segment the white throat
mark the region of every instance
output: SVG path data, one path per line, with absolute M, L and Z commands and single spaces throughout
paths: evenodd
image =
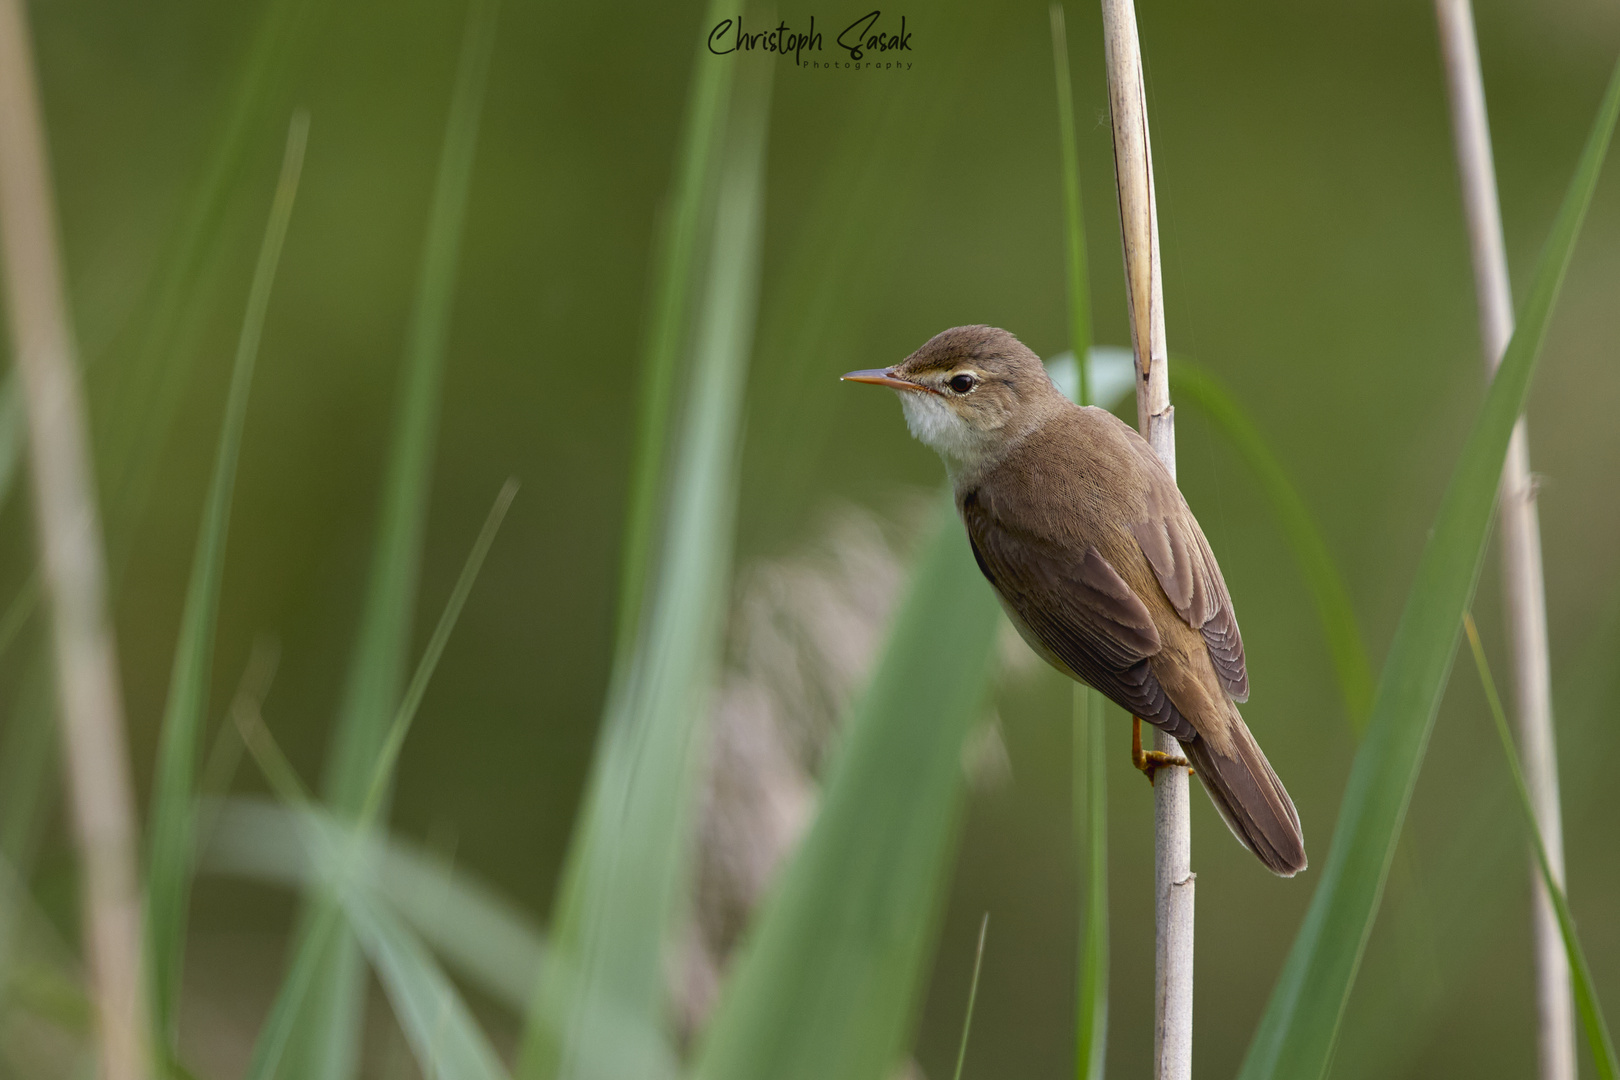
M 908 427 L 914 437 L 937 452 L 945 459 L 948 469 L 954 473 L 960 468 L 971 469 L 982 462 L 988 451 L 982 436 L 952 410 L 942 398 L 933 393 L 914 391 L 900 391 L 899 395 Z

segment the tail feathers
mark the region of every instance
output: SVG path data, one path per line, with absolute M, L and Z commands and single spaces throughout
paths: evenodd
M 1234 835 L 1274 873 L 1288 878 L 1305 869 L 1307 863 L 1301 826 L 1295 806 L 1244 722 L 1232 709 L 1231 746 L 1228 753 L 1218 752 L 1207 738 L 1200 737 L 1182 746 L 1209 795 Z

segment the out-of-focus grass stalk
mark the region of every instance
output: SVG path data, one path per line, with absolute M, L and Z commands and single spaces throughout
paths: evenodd
M 366 800 L 375 766 L 404 687 L 429 498 L 433 457 L 458 257 L 471 180 L 480 117 L 495 35 L 498 0 L 473 0 L 469 6 L 433 193 L 410 321 L 374 547 L 356 642 L 332 745 L 324 788 L 331 810 L 341 816 L 354 816 Z M 365 985 L 359 956 L 347 932 L 340 928 L 324 951 L 322 967 L 288 1049 L 288 1073 L 302 1080 L 341 1080 L 354 1072 Z M 301 933 L 299 950 L 310 947 Z
M 1342 576 L 1311 513 L 1284 468 L 1253 421 L 1223 385 L 1207 371 L 1178 355 L 1176 362 L 1175 389 L 1184 404 L 1189 400 L 1203 410 L 1237 449 L 1260 484 L 1311 593 L 1338 680 L 1350 727 L 1359 734 L 1364 730 L 1373 695 L 1373 677 L 1362 634 Z
M 381 508 L 359 632 L 326 785 L 328 798 L 338 812 L 354 814 L 365 801 L 381 748 L 403 692 L 427 512 L 436 433 L 456 273 L 482 105 L 495 35 L 497 0 L 471 0 L 432 200 L 406 345 Z
M 1106 1064 L 1110 949 L 1109 938 L 1106 762 L 1102 701 L 1094 689 L 1076 684 L 1073 693 L 1074 712 L 1073 739 L 1073 794 L 1076 837 L 1087 838 L 1080 855 L 1086 868 L 1085 887 L 1086 898 L 1079 963 L 1076 1044 L 1076 1075 L 1079 1080 L 1102 1080 Z
M 1102 6 L 1117 189 L 1123 240 L 1128 303 L 1137 374 L 1136 386 L 1139 429 L 1174 478 L 1176 470 L 1173 408 L 1170 403 L 1162 281 L 1150 141 L 1138 37 L 1133 0 L 1103 0 Z M 1156 848 L 1155 1055 L 1155 1080 L 1190 1080 L 1192 1055 L 1194 879 L 1190 864 L 1190 816 L 1188 770 L 1164 767 L 1154 776 Z M 1179 756 L 1179 746 L 1171 736 L 1155 730 L 1155 749 Z
M 11 491 L 21 461 L 24 441 L 26 437 L 25 423 L 16 369 L 12 367 L 0 381 L 0 506 L 4 505 Z
M 1241 1080 L 1288 1080 L 1326 1075 L 1347 1001 L 1361 962 L 1460 634 L 1460 623 L 1475 588 L 1510 435 L 1521 411 L 1557 298 L 1620 112 L 1620 67 L 1617 63 L 1539 260 L 1521 317 L 1455 467 L 1437 515 L 1380 678 L 1365 739 L 1358 749 L 1320 882 L 1239 1073 Z
M 49 810 L 48 794 L 56 791 L 56 742 L 55 703 L 48 642 L 42 642 L 28 654 L 0 744 L 0 857 L 7 861 L 23 881 L 27 879 Z
M 131 533 L 159 472 L 160 455 L 196 360 L 196 343 L 221 276 L 218 271 L 232 237 L 228 222 L 231 200 L 238 194 L 242 178 L 279 116 L 287 88 L 298 69 L 297 60 L 315 25 L 332 5 L 313 0 L 272 0 L 265 4 L 225 108 L 218 133 L 151 282 L 122 336 L 127 340 L 128 356 L 119 356 L 117 368 L 94 388 L 96 400 L 116 403 L 105 411 L 108 422 L 101 456 L 108 470 L 108 526 L 115 588 L 132 550 Z
M 952 1080 L 961 1080 L 967 1049 L 982 966 L 989 916 L 988 911 L 983 916 L 977 942 L 974 965 L 958 1054 Z
M 359 864 L 366 868 L 365 886 L 471 982 L 514 1015 L 522 1016 L 549 947 L 529 914 L 462 867 L 452 867 L 444 858 L 405 839 L 376 828 L 362 836 L 340 836 L 338 846 L 360 846 Z M 258 798 L 232 798 L 211 806 L 213 825 L 207 847 L 200 852 L 200 872 L 236 876 L 298 889 L 316 884 L 330 869 L 312 856 L 305 842 L 305 826 L 297 809 Z M 352 835 L 353 829 L 315 810 L 321 831 Z
M 729 63 L 713 64 L 700 51 L 686 114 L 675 178 L 664 213 L 666 218 L 658 243 L 654 292 L 639 382 L 629 509 L 622 555 L 614 658 L 617 669 L 632 655 L 655 552 L 664 458 L 668 455 L 677 369 L 688 342 L 695 293 L 701 230 L 714 210 L 712 195 L 720 158 L 733 73 Z M 712 2 L 705 26 L 713 26 L 726 5 Z
M 542 977 L 521 1059 L 523 1076 L 575 1078 L 593 1074 L 588 1061 L 602 1057 L 616 1036 L 601 1020 L 615 1013 L 650 1031 L 667 1029 L 667 959 L 679 912 L 684 907 L 694 844 L 691 831 L 709 699 L 719 667 L 729 586 L 745 390 L 752 351 L 764 220 L 764 175 L 773 67 L 768 58 L 716 58 L 700 47 L 682 159 L 689 162 L 696 139 L 719 155 L 705 185 L 677 188 L 677 219 L 692 213 L 713 224 L 709 236 L 688 236 L 689 246 L 663 268 L 679 277 L 697 276 L 676 290 L 693 304 L 686 317 L 657 329 L 681 337 L 671 345 L 686 362 L 684 393 L 674 415 L 655 422 L 673 441 L 661 484 L 668 497 L 648 527 L 657 540 L 640 572 L 630 566 L 626 584 L 646 591 L 622 612 L 635 623 L 635 635 L 618 639 L 631 651 L 617 656 L 598 743 L 553 925 L 559 971 L 571 972 L 567 987 Z M 625 1063 L 626 1074 L 650 1078 L 674 1065 L 665 1059 Z M 626 558 L 638 558 L 634 534 Z M 736 72 L 719 78 L 717 67 Z
M 0 243 L 9 321 L 28 423 L 29 457 L 37 540 L 43 565 L 71 801 L 82 865 L 81 898 L 92 987 L 97 1010 L 100 1069 L 105 1080 L 139 1080 L 150 1074 L 146 990 L 141 970 L 141 922 L 136 853 L 136 824 L 116 655 L 105 597 L 106 569 L 85 409 L 56 234 L 56 217 L 29 36 L 21 0 L 0 0 Z
M 327 831 L 311 797 L 255 710 L 235 714 L 244 742 L 282 800 L 294 810 L 298 838 L 337 904 L 320 908 L 311 928 L 318 935 L 328 935 L 339 925 L 338 910 L 359 939 L 392 1002 L 396 1017 L 416 1053 L 422 1075 L 445 1080 L 506 1080 L 505 1070 L 456 990 L 421 943 L 395 916 L 376 903 L 360 861 L 367 853 L 368 831 L 362 826 L 344 836 Z M 260 1037 L 247 1071 L 251 1079 L 271 1073 L 292 1032 L 293 1020 L 318 968 L 319 953 L 303 953 L 285 983 L 296 991 L 279 995 L 264 1029 L 275 1037 Z M 477 553 L 469 561 L 469 568 L 483 556 Z
M 1566 880 L 1541 547 L 1534 478 L 1531 472 L 1526 418 L 1519 417 L 1504 462 L 1499 508 L 1501 569 L 1511 652 L 1517 727 L 1538 827 L 1554 881 L 1560 889 Z M 1470 0 L 1435 0 L 1474 275 L 1486 375 L 1494 374 L 1513 331 L 1513 311 L 1479 54 Z M 1541 1080 L 1575 1080 L 1577 1073 L 1570 974 L 1552 898 L 1532 858 L 1532 921 L 1538 1009 L 1539 1073 Z
M 1092 343 L 1092 334 L 1082 197 L 1075 130 L 1072 84 L 1069 66 L 1064 10 L 1061 4 L 1055 2 L 1049 7 L 1055 71 L 1065 216 L 1065 246 L 1070 326 L 1070 347 L 1078 359 L 1086 357 Z M 1078 404 L 1092 404 L 1088 363 L 1079 363 Z
M 1078 866 L 1084 866 L 1084 907 L 1078 961 L 1076 1036 L 1076 1076 L 1082 1080 L 1101 1080 L 1106 1060 L 1109 967 L 1105 742 L 1100 694 L 1078 682 L 1073 689 L 1073 755 L 1072 794 Z M 1082 200 L 1064 12 L 1061 4 L 1053 3 L 1050 8 L 1065 213 L 1065 242 L 1071 348 L 1077 360 L 1076 404 L 1092 405 L 1090 369 L 1091 323 Z
M 1567 970 L 1573 975 L 1574 994 L 1597 1071 L 1604 1080 L 1614 1080 L 1620 1073 L 1615 1047 L 1597 999 L 1595 987 L 1562 885 L 1555 875 L 1550 851 L 1541 834 L 1534 797 L 1524 771 L 1471 613 L 1464 613 L 1464 626 L 1487 700 L 1505 755 L 1530 834 L 1532 851 L 1540 879 L 1553 908 Z
M 284 1057 L 293 1052 L 309 1052 L 308 1038 L 301 1036 L 301 1017 L 317 999 L 323 969 L 330 963 L 328 949 L 338 948 L 347 929 L 342 913 L 354 920 L 353 898 L 344 888 L 324 889 L 321 902 L 313 906 L 289 972 L 284 978 L 268 1018 L 257 1036 L 245 1075 L 248 1080 L 268 1080 L 282 1070 Z M 389 728 L 365 785 L 366 795 L 354 816 L 354 846 L 332 857 L 336 865 L 346 866 L 362 855 L 361 843 L 378 820 L 399 753 L 436 666 L 516 491 L 516 481 L 508 480 L 498 495 L 473 546 Z M 307 810 L 314 804 L 254 708 L 232 712 L 244 742 L 280 796 L 296 809 Z M 378 971 L 385 981 L 402 977 L 397 955 Z M 385 944 L 373 924 L 367 947 L 372 949 L 374 966 L 380 962 L 374 947 Z M 407 966 L 419 972 L 425 971 L 415 951 Z M 320 874 L 316 879 L 329 887 L 332 874 Z M 477 1052 L 475 1060 L 486 1063 L 494 1058 Z M 431 971 L 422 977 L 432 978 L 437 988 L 442 983 Z M 413 1047 L 429 1043 L 413 1037 Z M 325 863 L 327 852 L 314 853 Z M 424 1060 L 424 1073 L 434 1072 Z
M 470 554 L 401 700 L 378 753 L 358 816 L 358 829 L 368 829 L 379 821 L 395 766 L 430 681 L 497 532 L 518 491 L 519 484 L 515 477 L 507 480 L 499 492 Z
M 1455 986 L 1494 974 L 1491 946 L 1510 924 L 1520 893 L 1505 888 L 1520 861 L 1501 839 L 1516 809 L 1508 806 L 1509 793 L 1476 784 L 1456 816 L 1466 825 L 1455 830 L 1440 849 L 1424 853 L 1431 880 L 1445 882 L 1448 894 L 1474 897 L 1466 908 L 1447 906 L 1445 919 L 1412 918 L 1394 910 L 1387 915 L 1407 919 L 1412 927 L 1387 936 L 1377 950 L 1378 971 L 1367 972 L 1380 991 L 1351 1004 L 1334 1062 L 1334 1075 L 1349 1080 L 1404 1075 L 1429 1044 L 1446 1002 L 1439 972 L 1417 984 L 1404 976 L 1410 965 L 1398 942 L 1424 936 L 1424 946 L 1453 962 L 1446 983 Z M 1563 763 L 1565 811 L 1575 820 L 1611 790 L 1604 782 L 1616 742 L 1611 703 L 1620 689 L 1620 670 L 1612 660 L 1620 651 L 1620 590 L 1613 581 L 1601 612 L 1589 623 L 1577 654 L 1568 661 L 1555 694 L 1560 703 L 1560 723 L 1566 739 L 1586 752 Z
M 583 799 L 585 810 L 571 838 L 553 914 L 552 933 L 564 951 L 570 949 L 593 845 L 586 830 L 606 772 L 603 761 L 617 730 L 636 665 L 655 548 L 672 423 L 676 369 L 689 343 L 689 330 L 702 259 L 701 233 L 714 214 L 714 197 L 734 73 L 731 63 L 715 63 L 699 48 L 688 99 L 675 172 L 656 253 L 656 275 L 639 388 L 629 509 L 622 555 L 615 647 L 596 754 Z M 546 1076 L 558 1069 L 563 1051 L 554 1018 L 562 1006 L 553 987 L 538 985 L 520 1056 L 519 1073 L 526 1077 Z M 705 25 L 712 26 L 725 5 L 713 0 Z
M 235 477 L 255 364 L 270 296 L 301 173 L 308 130 L 308 115 L 299 113 L 291 122 L 279 179 L 261 247 L 239 338 L 211 482 L 203 514 L 175 655 L 159 745 L 150 823 L 146 913 L 155 1051 L 173 1056 L 194 848 L 196 761 L 212 671 L 213 646 Z
M 128 356 L 92 395 L 118 402 L 108 413 L 109 427 L 98 451 L 108 468 L 106 490 L 112 492 L 105 510 L 112 592 L 116 592 L 121 566 L 128 558 L 135 515 L 152 482 L 174 410 L 193 358 L 193 345 L 220 274 L 213 274 L 231 231 L 224 227 L 231 198 L 239 191 L 239 178 L 261 144 L 257 137 L 296 68 L 299 46 L 308 40 L 315 0 L 271 0 L 264 12 L 225 111 L 218 137 L 184 206 L 184 216 L 159 261 L 158 271 L 120 338 L 128 341 Z M 48 739 L 36 739 L 25 731 L 50 730 L 54 705 L 48 693 L 38 693 L 18 704 L 6 739 L 16 732 L 22 754 L 0 754 L 0 784 L 5 814 L 0 828 L 9 842 L 34 832 L 33 823 L 45 820 L 56 789 Z M 0 384 L 0 507 L 9 498 L 24 439 L 19 389 L 14 368 Z M 5 651 L 37 604 L 40 589 L 37 571 L 8 603 L 0 633 L 0 654 Z M 20 874 L 26 875 L 29 861 L 14 844 L 5 848 Z M 87 369 L 98 369 L 98 356 L 83 357 Z

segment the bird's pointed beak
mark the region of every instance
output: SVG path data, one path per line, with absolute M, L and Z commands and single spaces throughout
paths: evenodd
M 916 391 L 924 391 L 932 389 L 919 383 L 897 378 L 892 375 L 892 369 L 866 369 L 849 372 L 841 376 L 841 380 L 889 387 L 897 390 Z

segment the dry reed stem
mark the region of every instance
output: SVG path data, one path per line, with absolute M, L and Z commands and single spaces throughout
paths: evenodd
M 1174 477 L 1175 473 L 1174 413 L 1170 402 L 1157 217 L 1140 50 L 1132 0 L 1103 0 L 1102 6 L 1116 173 L 1130 320 L 1137 372 L 1136 387 L 1139 429 Z M 1161 768 L 1154 776 L 1156 860 L 1155 869 L 1156 946 L 1155 953 L 1155 1080 L 1191 1080 L 1195 877 L 1190 866 L 1190 817 L 1188 771 L 1180 768 Z M 1155 749 L 1179 756 L 1181 748 L 1171 736 L 1155 731 Z
M 47 157 L 26 22 L 20 0 L 0 0 L 0 246 L 14 353 L 27 415 L 34 515 L 50 615 L 59 707 L 73 816 L 82 862 L 82 903 L 92 998 L 96 1005 L 99 1071 L 104 1080 L 143 1080 L 149 1073 L 144 986 L 140 960 L 140 903 L 136 865 L 134 812 L 116 658 L 104 595 L 105 567 L 82 397 L 58 251 Z
M 1564 862 L 1555 736 L 1552 722 L 1549 660 L 1540 537 L 1525 418 L 1520 417 L 1512 435 L 1504 465 L 1499 505 L 1502 569 L 1514 678 L 1514 708 L 1519 746 L 1538 824 L 1554 878 L 1564 886 Z M 1477 294 L 1481 337 L 1487 374 L 1493 376 L 1513 332 L 1513 312 L 1478 48 L 1469 0 L 1435 0 Z M 1574 1011 L 1568 962 L 1552 902 L 1532 856 L 1533 928 L 1538 1008 L 1539 1074 L 1542 1080 L 1576 1080 Z

